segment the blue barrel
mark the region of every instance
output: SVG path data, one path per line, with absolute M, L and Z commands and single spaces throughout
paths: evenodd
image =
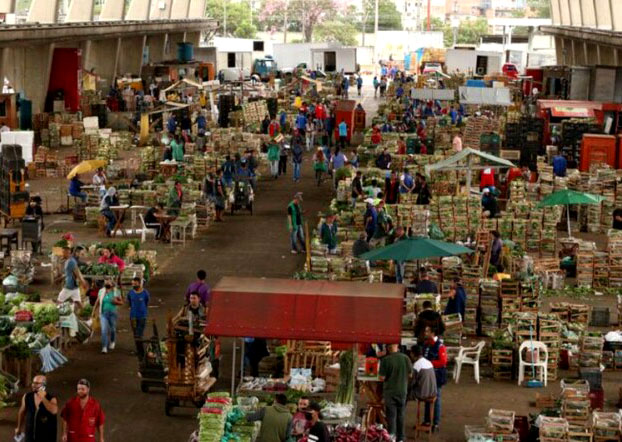
M 182 42 L 178 43 L 178 60 L 183 63 L 191 61 L 193 58 L 193 44 L 188 42 Z

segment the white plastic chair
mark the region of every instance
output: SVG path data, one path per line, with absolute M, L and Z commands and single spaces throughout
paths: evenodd
M 464 364 L 473 365 L 474 369 L 474 374 L 476 383 L 480 383 L 479 368 L 479 361 L 481 353 L 485 345 L 485 341 L 480 341 L 475 347 L 460 347 L 459 353 L 455 359 L 455 363 L 453 373 L 453 377 L 456 384 L 458 383 L 463 363 Z
M 151 223 L 147 225 L 145 222 L 143 215 L 139 213 L 138 216 L 140 220 L 142 228 L 139 230 L 141 235 L 141 241 L 143 244 L 146 240 L 147 235 L 151 234 L 155 236 L 157 232 L 156 229 L 149 227 L 160 227 L 160 224 L 157 224 Z
M 546 388 L 547 384 L 548 354 L 548 350 L 546 344 L 540 341 L 527 340 L 522 343 L 519 348 L 519 368 L 518 385 L 521 386 L 524 380 L 525 367 L 535 367 L 536 371 L 539 366 L 540 368 L 540 380 Z M 527 362 L 523 360 L 523 351 L 526 349 L 531 352 L 532 348 L 537 355 L 537 361 L 533 362 Z

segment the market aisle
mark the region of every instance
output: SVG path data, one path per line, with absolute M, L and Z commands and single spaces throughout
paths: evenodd
M 296 191 L 304 192 L 304 208 L 310 224 L 316 221 L 316 213 L 327 206 L 333 194 L 328 183 L 318 188 L 313 181 L 310 156 L 305 156 L 302 180 L 295 185 L 291 178 L 291 165 L 288 163 L 288 175 L 275 181 L 260 181 L 254 216 L 242 211 L 233 216 L 227 216 L 224 223 L 214 223 L 206 234 L 186 245 L 183 250 L 166 248 L 158 252 L 158 259 L 162 272 L 149 285 L 155 307 L 149 309 L 150 318 L 156 319 L 161 336 L 165 333 L 166 315 L 176 313 L 181 306 L 186 285 L 195 279 L 195 272 L 201 268 L 207 270 L 209 283 L 213 285 L 224 275 L 288 278 L 303 266 L 303 255 L 292 256 L 289 252 L 289 243 L 286 225 L 286 207 Z M 183 442 L 197 426 L 196 409 L 176 409 L 172 418 L 164 415 L 164 394 L 160 392 L 141 393 L 137 373 L 137 358 L 129 353 L 133 347 L 127 311 L 123 309 L 118 322 L 119 335 L 117 348 L 109 355 L 100 355 L 99 339 L 74 349 L 70 354 L 71 364 L 49 375 L 48 390 L 60 397 L 61 405 L 74 394 L 75 384 L 79 378 L 86 377 L 92 382 L 92 395 L 101 401 L 106 414 L 106 441 L 150 441 Z M 11 407 L 0 414 L 0 441 L 12 440 L 17 410 Z M 226 340 L 223 352 L 230 352 L 230 342 Z M 225 353 L 225 378 L 229 359 Z M 147 328 L 146 336 L 151 336 L 151 327 Z

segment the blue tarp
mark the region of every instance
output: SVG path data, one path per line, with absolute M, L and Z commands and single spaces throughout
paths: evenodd
M 468 81 L 467 79 L 466 86 L 469 87 L 476 87 L 485 88 L 486 86 L 485 82 L 482 80 L 469 79 Z

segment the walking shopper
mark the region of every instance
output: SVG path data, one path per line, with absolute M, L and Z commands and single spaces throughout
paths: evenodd
M 17 418 L 17 425 L 15 429 L 16 440 L 21 434 L 23 436 L 22 442 L 55 442 L 57 439 L 57 423 L 58 405 L 56 397 L 47 390 L 47 381 L 45 375 L 38 375 L 34 377 L 31 386 L 31 391 L 25 394 L 22 398 L 20 407 Z
M 99 432 L 99 442 L 104 442 L 104 428 L 105 416 L 103 411 L 99 402 L 90 395 L 90 382 L 85 379 L 79 379 L 77 386 L 77 395 L 66 403 L 61 412 L 61 416 L 63 420 L 62 442 L 76 442 L 95 441 L 95 433 Z
M 378 213 L 374 204 L 374 199 L 368 198 L 365 200 L 367 207 L 366 211 L 364 215 L 364 219 L 365 231 L 367 235 L 367 242 L 369 243 L 374 235 L 377 227 L 378 217 Z
M 300 245 L 300 250 L 302 253 L 306 253 L 305 239 L 303 229 L 303 217 L 301 205 L 302 199 L 302 193 L 298 191 L 295 195 L 293 200 L 288 204 L 288 222 L 290 234 L 291 252 L 293 254 L 298 254 L 298 242 Z
M 493 239 L 491 247 L 490 264 L 494 266 L 497 272 L 503 272 L 502 258 L 503 244 L 501 239 L 500 234 L 497 230 L 492 230 Z
M 304 151 L 301 143 L 299 139 L 295 139 L 293 142 L 292 151 L 293 178 L 294 182 L 299 181 L 301 176 L 301 166 L 303 159 L 303 153 Z
M 101 338 L 102 348 L 101 352 L 105 354 L 114 349 L 116 344 L 117 305 L 123 305 L 123 301 L 118 290 L 111 279 L 105 281 L 104 287 L 100 291 L 95 305 L 93 309 L 93 314 L 99 314 L 101 325 Z
M 268 153 L 267 151 L 268 160 L 270 164 L 270 168 L 271 174 L 274 179 L 278 178 L 279 172 L 279 161 L 280 153 L 279 146 L 274 140 L 269 143 L 268 149 Z
M 322 184 L 323 175 L 327 170 L 326 158 L 323 151 L 322 147 L 318 147 L 316 152 L 313 157 L 313 169 L 314 167 L 316 181 L 318 186 Z
M 72 250 L 68 245 L 63 248 L 63 256 L 66 261 L 64 267 L 65 280 L 63 288 L 59 294 L 57 300 L 60 304 L 67 301 L 72 301 L 74 305 L 74 311 L 79 311 L 82 305 L 79 283 L 84 287 L 88 287 L 86 282 L 81 273 L 78 266 L 77 255 L 83 248 L 77 247 L 72 253 Z
M 208 284 L 205 282 L 207 275 L 205 270 L 199 270 L 197 273 L 197 279 L 189 285 L 186 291 L 185 298 L 185 304 L 189 303 L 190 299 L 190 295 L 193 293 L 198 293 L 200 297 L 200 302 L 203 306 L 207 307 L 211 299 L 211 290 Z
M 286 175 L 287 163 L 288 156 L 289 152 L 289 146 L 284 146 L 286 145 L 283 142 L 279 143 L 279 162 L 278 171 L 279 177 L 281 174 Z
M 363 198 L 364 194 L 362 184 L 362 171 L 358 170 L 355 177 L 352 182 L 352 191 L 351 195 L 352 199 L 352 205 L 353 209 L 356 205 L 356 203 L 359 199 Z
M 130 308 L 130 320 L 131 326 L 135 340 L 142 340 L 146 324 L 146 320 L 148 315 L 148 307 L 150 299 L 150 294 L 143 286 L 142 280 L 139 276 L 132 279 L 132 288 L 127 295 L 127 302 Z M 138 354 L 142 353 L 143 346 L 136 341 L 136 346 Z
M 356 81 L 357 87 L 358 96 L 360 97 L 361 96 L 361 92 L 363 83 L 362 75 L 361 77 L 360 73 L 357 77 Z
M 261 426 L 259 434 L 257 438 L 257 442 L 284 442 L 290 438 L 292 427 L 292 417 L 287 406 L 287 397 L 282 393 L 275 395 L 275 400 L 273 405 L 265 407 L 254 413 L 247 414 L 246 418 L 248 422 L 261 421 Z
M 423 356 L 432 363 L 435 370 L 437 389 L 437 396 L 434 409 L 433 429 L 438 432 L 441 414 L 441 392 L 442 386 L 446 383 L 447 373 L 446 367 L 447 365 L 447 351 L 442 341 L 433 328 L 428 326 L 425 330 L 425 340 L 423 348 Z M 425 414 L 425 421 L 427 424 L 431 423 L 430 412 L 430 405 L 426 403 Z
M 100 212 L 107 220 L 106 232 L 106 236 L 110 237 L 114 228 L 116 224 L 116 218 L 110 207 L 119 206 L 118 200 L 116 196 L 116 190 L 114 187 L 110 187 L 107 191 L 105 195 L 102 199 L 100 203 Z
M 373 80 L 374 94 L 374 98 L 378 98 L 377 97 L 378 90 L 380 83 L 378 80 L 377 76 L 374 76 Z
M 400 352 L 398 344 L 390 344 L 388 347 L 388 355 L 381 360 L 379 371 L 379 378 L 383 385 L 383 396 L 389 434 L 394 437 L 397 442 L 405 442 L 405 421 L 406 403 L 408 387 L 412 373 L 412 367 L 410 359 L 404 354 Z

